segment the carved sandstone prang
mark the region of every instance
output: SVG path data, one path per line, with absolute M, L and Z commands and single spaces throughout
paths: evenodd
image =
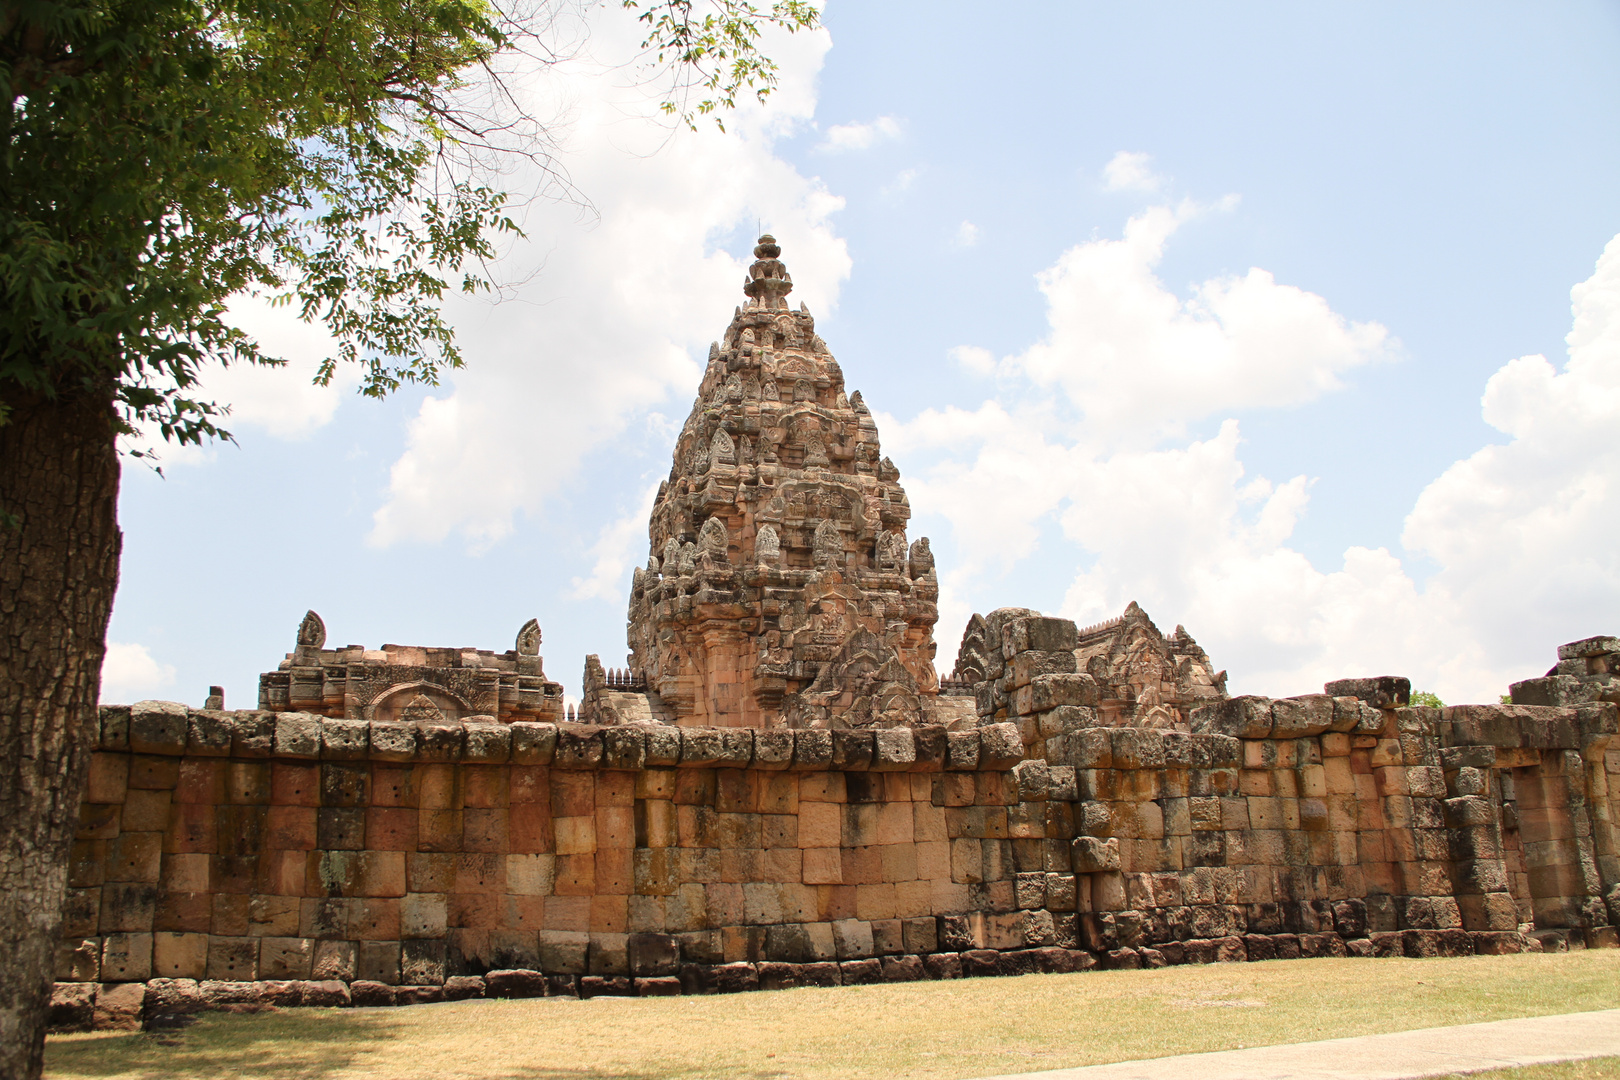
M 909 557 L 905 529 L 911 510 L 896 468 L 881 452 L 876 425 L 864 400 L 846 391 L 841 369 L 817 334 L 808 309 L 789 310 L 784 299 L 793 287 L 774 238 L 763 236 L 745 286 L 747 298 L 711 356 L 649 520 L 649 550 L 663 575 L 639 574 L 632 582 L 628 621 L 631 672 L 684 724 L 747 725 L 881 726 L 928 721 L 938 682 L 932 665 L 938 584 L 925 568 L 907 577 L 907 561 L 933 565 L 925 543 Z

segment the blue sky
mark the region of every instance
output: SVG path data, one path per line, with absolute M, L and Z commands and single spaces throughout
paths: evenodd
M 509 299 L 451 309 L 471 366 L 443 385 L 378 403 L 305 385 L 321 335 L 244 301 L 239 318 L 301 361 L 290 372 L 222 372 L 207 385 L 233 405 L 238 445 L 166 454 L 165 479 L 129 462 L 120 512 L 127 537 L 103 700 L 166 697 L 195 702 L 221 682 L 233 707 L 253 704 L 257 674 L 282 659 L 306 607 L 323 613 L 332 643 L 507 647 L 525 618 L 541 619 L 548 674 L 576 692 L 585 653 L 622 663 L 629 569 L 646 558 L 645 510 L 698 381 L 701 358 L 729 320 L 757 225 L 774 232 L 828 346 L 872 406 L 942 572 L 939 668 L 949 670 L 967 613 L 1015 603 L 1094 622 L 1139 599 L 1165 630 L 1184 622 L 1241 692 L 1306 693 L 1336 675 L 1399 672 L 1455 701 L 1494 699 L 1509 680 L 1541 673 L 1560 641 L 1620 629 L 1620 453 L 1620 243 L 1620 121 L 1620 5 L 1330 4 L 977 5 L 831 4 L 823 32 L 778 43 L 784 87 L 765 109 L 746 108 L 725 134 L 673 132 L 651 120 L 656 92 L 633 78 L 634 29 L 612 5 L 594 11 L 581 58 L 532 79 L 531 108 L 556 120 L 562 162 L 592 208 L 534 201 L 499 267 Z

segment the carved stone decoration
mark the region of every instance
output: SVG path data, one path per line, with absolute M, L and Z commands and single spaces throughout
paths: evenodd
M 520 629 L 516 638 L 515 647 L 519 656 L 537 656 L 542 639 L 542 633 L 537 618 L 530 618 Z
M 435 724 L 444 723 L 447 719 L 439 706 L 423 694 L 417 693 L 400 712 L 400 719 L 407 723 L 421 723 Z
M 710 444 L 710 465 L 735 465 L 737 460 L 734 442 L 728 433 L 723 428 L 716 430 Z
M 717 515 L 706 520 L 700 531 L 698 542 L 698 557 L 706 557 L 723 561 L 727 559 L 729 540 L 728 534 L 724 521 Z
M 304 617 L 297 632 L 297 644 L 302 647 L 318 649 L 324 646 L 326 638 L 326 630 L 323 619 L 313 610 L 309 610 Z
M 813 562 L 817 569 L 837 569 L 842 559 L 843 551 L 843 537 L 835 522 L 829 519 L 822 521 L 815 530 L 813 541 Z
M 774 566 L 779 562 L 781 555 L 780 539 L 776 530 L 773 526 L 766 524 L 761 527 L 756 535 L 755 542 L 755 554 L 756 562 L 762 566 Z
M 879 535 L 876 548 L 877 566 L 878 570 L 899 572 L 904 570 L 907 556 L 907 551 L 904 534 L 899 532 L 884 531 Z
M 914 581 L 925 577 L 934 570 L 935 566 L 928 538 L 922 537 L 912 544 L 909 553 L 909 575 Z
M 791 278 L 785 266 L 778 258 L 781 250 L 771 235 L 767 234 L 760 237 L 754 252 L 756 260 L 749 269 L 749 279 L 745 282 L 744 291 L 751 301 L 751 307 L 767 310 L 786 310 L 786 305 L 783 298 L 793 289 Z
M 1099 720 L 1108 725 L 1187 729 L 1192 708 L 1227 697 L 1224 674 L 1215 672 L 1206 653 L 1181 626 L 1167 639 L 1134 601 L 1120 617 L 1080 630 L 1075 654 L 1080 671 L 1090 674 L 1100 687 Z
M 789 311 L 783 299 L 791 282 L 773 239 L 762 236 L 746 289 L 750 301 L 738 310 L 708 364 L 677 444 L 670 475 L 649 519 L 649 550 L 663 572 L 632 580 L 628 625 L 630 675 L 675 723 L 760 727 L 799 723 L 836 727 L 929 717 L 939 687 L 933 665 L 938 586 L 932 575 L 915 581 L 906 575 L 910 505 L 892 462 L 883 467 L 877 425 L 865 401 L 845 388 L 843 374 L 805 311 Z M 742 566 L 730 562 L 735 546 L 748 554 Z

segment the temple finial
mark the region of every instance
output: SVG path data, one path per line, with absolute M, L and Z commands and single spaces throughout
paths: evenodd
M 774 237 L 769 234 L 763 234 L 753 252 L 756 258 L 749 271 L 749 279 L 745 282 L 744 291 L 751 301 L 751 306 L 773 310 L 786 310 L 785 297 L 792 289 L 791 276 L 779 258 L 781 250 Z

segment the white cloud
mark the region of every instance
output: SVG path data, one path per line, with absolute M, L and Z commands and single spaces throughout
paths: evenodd
M 1404 544 L 1440 565 L 1422 588 L 1390 550 L 1351 546 L 1337 567 L 1318 569 L 1289 542 L 1308 505 L 1312 480 L 1300 475 L 1279 483 L 1245 473 L 1239 423 L 1227 418 L 1212 437 L 1188 441 L 1178 432 L 1188 422 L 1255 407 L 1289 407 L 1333 391 L 1342 372 L 1389 354 L 1383 328 L 1342 319 L 1323 299 L 1276 282 L 1264 270 L 1195 286 L 1185 301 L 1167 292 L 1150 274 L 1178 217 L 1162 209 L 1132 220 L 1123 240 L 1097 240 L 1071 250 L 1040 277 L 1053 328 L 1043 342 L 996 365 L 997 396 L 975 410 L 930 410 L 905 423 L 882 419 L 887 449 L 914 462 L 906 482 L 919 517 L 939 515 L 949 522 L 957 566 L 943 566 L 939 666 L 947 668 L 966 613 L 1011 603 L 1048 607 L 1083 622 L 1114 615 L 1136 599 L 1168 629 L 1183 622 L 1231 675 L 1234 692 L 1310 692 L 1332 677 L 1402 673 L 1450 701 L 1494 701 L 1510 681 L 1544 671 L 1558 642 L 1609 631 L 1620 604 L 1620 450 L 1612 437 L 1620 422 L 1620 236 L 1610 244 L 1592 279 L 1576 287 L 1569 362 L 1561 373 L 1539 356 L 1508 362 L 1486 385 L 1482 413 L 1512 441 L 1484 448 L 1448 469 L 1421 494 L 1407 522 Z M 1040 596 L 1007 596 L 1006 572 L 1021 561 L 1069 569 Z M 963 348 L 952 356 L 971 371 L 991 368 L 990 353 Z
M 302 439 L 329 422 L 341 401 L 359 382 L 354 366 L 340 364 L 330 385 L 323 387 L 312 384 L 321 359 L 335 353 L 336 343 L 322 324 L 303 323 L 292 306 L 271 307 L 266 299 L 239 295 L 230 302 L 229 322 L 255 336 L 266 355 L 287 359 L 288 364 L 276 368 L 244 365 L 210 369 L 201 380 L 206 393 L 231 407 L 226 427 L 256 426 L 281 439 Z
M 891 197 L 909 190 L 921 174 L 921 170 L 916 168 L 907 168 L 898 173 L 892 181 L 881 189 L 880 193 L 886 197 Z
M 592 199 L 598 216 L 582 223 L 577 207 L 535 202 L 524 224 L 531 239 L 506 255 L 503 263 L 522 284 L 518 298 L 499 305 L 464 303 L 454 310 L 458 335 L 470 363 L 444 393 L 427 398 L 409 425 L 406 448 L 393 466 L 386 498 L 375 514 L 371 542 L 383 546 L 409 540 L 437 542 L 456 532 L 475 551 L 495 543 L 512 531 L 516 514 L 537 515 L 552 495 L 576 478 L 586 454 L 623 432 L 632 418 L 675 394 L 682 414 L 701 371 L 699 360 L 730 319 L 750 258 L 739 258 L 737 234 L 761 221 L 779 240 L 798 284 L 792 297 L 825 314 L 850 270 L 850 258 L 828 222 L 843 202 L 774 153 L 774 140 L 807 123 L 814 110 L 813 83 L 829 41 L 820 31 L 768 42 L 781 67 L 782 84 L 766 109 L 750 103 L 727 121 L 728 131 L 674 132 L 644 117 L 649 105 L 641 91 L 618 86 L 618 69 L 567 65 L 542 73 L 535 108 L 565 98 L 576 102 L 561 161 L 575 185 Z M 596 25 L 592 42 L 606 53 L 634 51 L 633 29 L 610 11 Z
M 1582 636 L 1615 632 L 1620 592 L 1620 447 L 1614 435 L 1620 428 L 1620 236 L 1608 243 L 1591 278 L 1572 289 L 1573 327 L 1566 339 L 1570 355 L 1561 373 L 1542 356 L 1526 356 L 1507 363 L 1488 380 L 1482 399 L 1482 418 L 1511 439 L 1504 445 L 1487 446 L 1450 467 L 1421 493 L 1406 524 L 1402 543 L 1442 565 L 1429 589 L 1445 596 L 1482 651 L 1498 665 L 1548 659 L 1552 645 Z
M 154 694 L 174 684 L 176 675 L 175 666 L 159 663 L 142 644 L 109 642 L 102 670 L 100 697 L 103 702 L 127 703 L 148 698 Z
M 829 128 L 823 139 L 816 147 L 818 151 L 830 153 L 865 150 L 880 142 L 896 139 L 902 134 L 902 123 L 892 116 L 881 116 L 870 122 L 855 122 Z
M 588 577 L 572 577 L 570 596 L 576 599 L 598 599 L 615 606 L 621 606 L 629 594 L 630 576 L 634 567 L 642 562 L 639 553 L 645 549 L 647 526 L 659 485 L 655 482 L 646 488 L 641 498 L 632 509 L 603 527 L 589 552 L 596 558 Z
M 1188 421 L 1235 409 L 1302 404 L 1340 387 L 1342 372 L 1389 356 L 1392 346 L 1386 329 L 1375 323 L 1353 323 L 1333 312 L 1323 298 L 1277 281 L 1264 269 L 1202 282 L 1186 300 L 1169 291 L 1153 272 L 1171 235 L 1204 209 L 1186 201 L 1178 207 L 1154 207 L 1130 219 L 1120 240 L 1098 239 L 1072 247 L 1036 279 L 1048 302 L 1049 335 L 1013 361 L 1038 387 L 1060 387 L 1093 428 L 1120 437 L 1151 438 L 1177 432 Z
M 978 227 L 969 221 L 963 220 L 953 236 L 953 245 L 959 248 L 971 248 L 977 245 L 980 235 L 980 231 Z
M 1154 173 L 1150 167 L 1151 155 L 1144 152 L 1122 151 L 1117 151 L 1104 168 L 1104 189 L 1111 192 L 1131 191 L 1152 193 L 1160 189 L 1165 179 Z
M 949 349 L 949 357 L 965 370 L 976 375 L 992 375 L 997 371 L 996 359 L 990 351 L 980 347 L 964 345 Z

